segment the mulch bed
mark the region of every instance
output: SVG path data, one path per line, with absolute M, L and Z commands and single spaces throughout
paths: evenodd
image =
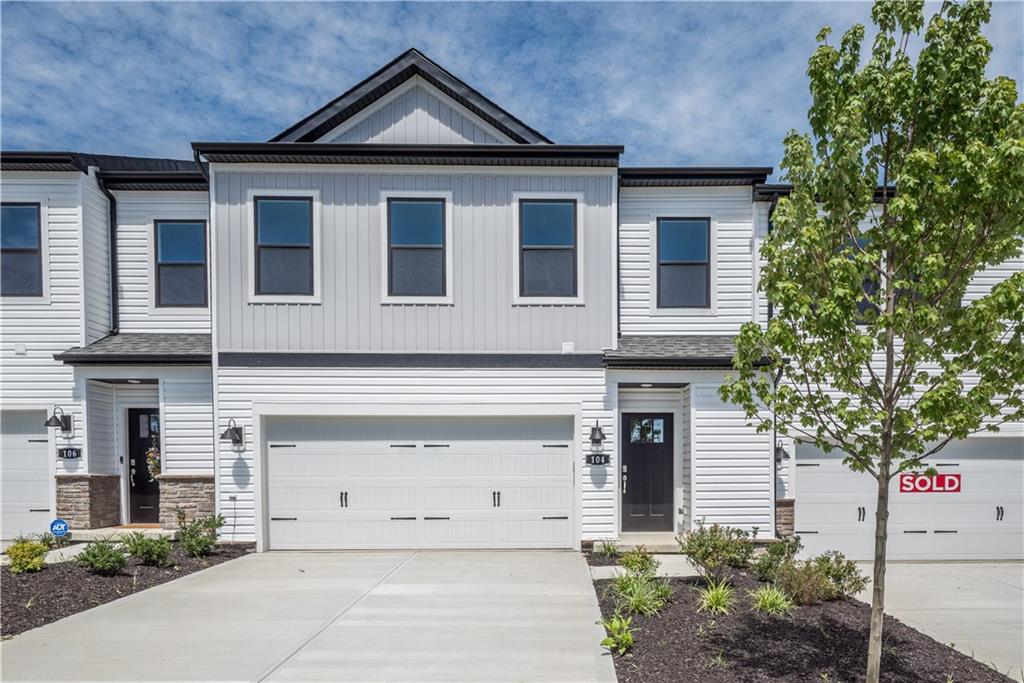
M 610 557 L 590 550 L 584 549 L 583 554 L 589 566 L 613 566 L 618 565 L 619 557 Z
M 629 653 L 614 658 L 618 681 L 633 683 L 731 683 L 739 681 L 846 682 L 863 680 L 867 651 L 869 606 L 853 599 L 795 608 L 789 616 L 770 618 L 751 611 L 746 591 L 761 584 L 751 577 L 741 574 L 733 576 L 737 608 L 727 616 L 697 613 L 699 601 L 696 588 L 702 584 L 698 578 L 673 578 L 674 598 L 660 614 L 651 617 L 633 616 L 632 625 L 636 642 Z M 887 616 L 883 632 L 882 679 L 887 682 L 941 683 L 948 681 L 977 683 L 1010 681 L 997 671 Z M 606 618 L 616 611 L 607 590 L 609 580 L 594 581 L 602 613 Z
M 0 635 L 6 638 L 91 608 L 242 556 L 255 550 L 253 543 L 226 543 L 218 545 L 214 553 L 204 558 L 194 558 L 187 555 L 176 545 L 170 556 L 176 566 L 165 568 L 140 565 L 131 557 L 120 575 L 110 577 L 100 576 L 69 562 L 46 565 L 42 571 L 12 575 L 7 566 L 0 567 Z

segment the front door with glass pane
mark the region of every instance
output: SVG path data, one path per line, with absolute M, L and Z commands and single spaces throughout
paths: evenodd
M 159 488 L 157 480 L 151 474 L 147 464 L 147 456 L 159 458 L 160 428 L 159 411 L 155 408 L 150 409 L 128 409 L 129 505 L 129 518 L 131 523 L 140 524 L 154 524 L 159 522 Z
M 623 417 L 622 469 L 621 473 L 622 489 L 622 528 L 623 532 L 638 531 L 673 531 L 673 417 L 671 413 L 625 413 Z

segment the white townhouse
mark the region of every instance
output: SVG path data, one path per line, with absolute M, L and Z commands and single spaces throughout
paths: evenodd
M 759 251 L 780 186 L 764 185 L 771 168 L 623 168 L 620 145 L 558 145 L 413 49 L 267 142 L 196 142 L 190 162 L 50 152 L 2 153 L 2 286 L 0 290 L 3 536 L 40 531 L 56 516 L 81 529 L 142 523 L 174 527 L 176 512 L 225 515 L 224 539 L 256 541 L 258 549 L 439 548 L 571 548 L 602 538 L 670 539 L 702 520 L 757 530 L 762 539 L 794 529 L 814 542 L 861 555 L 872 530 L 861 518 L 866 487 L 827 457 L 754 430 L 739 409 L 718 398 L 740 326 L 772 314 L 757 292 Z M 963 478 L 961 493 L 897 495 L 893 521 L 914 526 L 894 540 L 895 554 L 910 557 L 1020 557 L 1024 432 L 1016 425 L 999 435 L 956 444 L 947 457 Z M 1022 267 L 1019 259 L 993 275 L 996 279 Z

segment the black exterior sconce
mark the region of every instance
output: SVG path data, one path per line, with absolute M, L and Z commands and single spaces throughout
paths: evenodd
M 228 427 L 220 436 L 220 440 L 225 441 L 230 440 L 233 446 L 241 446 L 244 442 L 244 434 L 243 427 L 238 427 L 234 417 L 228 420 Z
M 54 427 L 60 428 L 61 432 L 66 434 L 72 432 L 72 419 L 70 415 L 66 415 L 61 407 L 55 407 L 52 416 L 48 418 L 44 424 L 47 428 Z

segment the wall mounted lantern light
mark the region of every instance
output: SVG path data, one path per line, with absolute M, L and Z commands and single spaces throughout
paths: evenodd
M 595 425 L 591 428 L 590 439 L 592 450 L 599 453 L 603 447 L 603 443 L 606 438 L 599 424 L 595 421 Z
M 243 428 L 238 426 L 233 417 L 228 422 L 228 427 L 221 435 L 219 439 L 223 441 L 230 440 L 233 446 L 238 446 L 243 444 L 244 440 L 244 435 Z
M 72 427 L 71 416 L 65 414 L 61 407 L 55 407 L 52 416 L 46 420 L 45 425 L 47 428 L 52 427 L 58 427 L 64 433 L 71 433 Z

